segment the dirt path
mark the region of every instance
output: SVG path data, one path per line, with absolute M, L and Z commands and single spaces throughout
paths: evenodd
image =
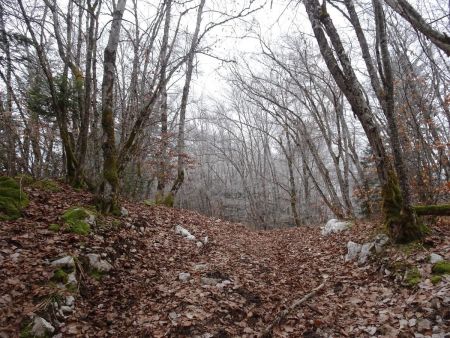
M 325 288 L 311 299 L 292 311 L 273 331 L 275 337 L 414 337 L 414 333 L 437 338 L 449 331 L 449 278 L 434 286 L 425 277 L 416 289 L 402 286 L 397 273 L 389 270 L 395 261 L 417 264 L 426 275 L 431 268 L 427 262 L 428 250 L 405 253 L 393 247 L 376 261 L 361 267 L 344 261 L 347 240 L 363 243 L 373 232 L 374 225 L 360 223 L 345 233 L 323 237 L 318 228 L 301 228 L 256 232 L 239 225 L 205 217 L 189 211 L 128 204 L 129 216 L 116 219 L 99 219 L 94 233 L 87 237 L 62 232 L 56 233 L 48 230 L 48 225 L 59 221 L 59 216 L 67 207 L 89 203 L 91 196 L 84 193 L 75 193 L 66 188 L 57 194 L 30 191 L 31 203 L 25 218 L 1 226 L 0 231 L 0 274 L 5 277 L 0 283 L 0 331 L 4 337 L 15 337 L 31 314 L 38 314 L 53 322 L 62 336 L 97 337 L 255 337 L 277 318 L 278 314 L 316 287 L 327 277 Z M 53 272 L 48 261 L 68 254 L 81 259 L 90 253 L 97 253 L 113 264 L 114 269 L 97 280 L 79 265 L 77 272 L 79 287 L 75 294 L 75 311 L 64 319 L 58 327 L 49 299 L 56 300 L 69 293 L 49 283 Z M 441 224 L 436 235 L 429 237 L 434 249 L 449 258 L 449 225 Z M 208 244 L 201 246 L 175 233 L 175 225 L 181 225 L 199 239 L 208 236 Z M 190 273 L 186 281 L 180 280 L 179 273 Z

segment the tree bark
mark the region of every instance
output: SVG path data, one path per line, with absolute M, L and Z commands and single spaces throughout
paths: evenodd
M 395 114 L 394 93 L 394 83 L 388 47 L 384 13 L 381 5 L 380 0 L 373 0 L 374 11 L 375 13 L 376 33 L 378 38 L 381 58 L 382 68 L 384 76 L 383 80 L 384 88 L 385 115 L 387 120 L 388 128 L 394 160 L 394 164 L 396 171 L 401 191 L 401 204 L 399 214 L 393 219 L 387 219 L 387 225 L 391 234 L 396 241 L 402 242 L 417 239 L 421 237 L 421 231 L 417 221 L 415 213 L 412 207 L 411 195 L 407 172 L 403 157 Z
M 157 191 L 155 199 L 157 203 L 164 202 L 165 198 L 165 191 L 168 174 L 168 161 L 169 161 L 167 153 L 168 149 L 168 105 L 167 98 L 168 100 L 167 89 L 167 61 L 169 34 L 171 19 L 171 11 L 172 1 L 168 0 L 166 4 L 166 11 L 164 31 L 160 55 L 161 72 L 160 77 L 161 86 L 160 107 L 159 106 L 161 120 L 160 149 L 159 160 L 159 164 L 157 176 Z M 168 202 L 171 202 L 170 196 Z
M 443 33 L 437 31 L 431 27 L 413 7 L 409 4 L 407 0 L 385 0 L 386 4 L 387 4 L 396 12 L 411 24 L 413 28 L 418 30 L 428 38 L 439 48 L 447 54 L 447 56 L 450 56 L 450 37 Z
M 199 37 L 201 21 L 202 21 L 203 10 L 206 0 L 201 0 L 198 8 L 196 25 L 191 44 L 186 65 L 186 73 L 180 108 L 179 125 L 177 144 L 178 163 L 177 164 L 177 175 L 170 192 L 174 197 L 181 187 L 184 181 L 185 175 L 185 120 L 188 100 L 192 76 L 194 68 L 194 59 Z
M 10 47 L 5 25 L 4 16 L 4 7 L 0 2 L 0 38 L 1 48 L 5 54 L 6 62 L 6 77 L 5 81 L 6 87 L 6 108 L 0 107 L 0 120 L 2 123 L 5 130 L 7 149 L 7 173 L 11 176 L 15 176 L 17 172 L 16 168 L 16 164 L 15 133 L 13 114 L 12 73 L 12 67 Z
M 101 191 L 100 207 L 103 213 L 120 213 L 119 196 L 119 182 L 117 160 L 117 153 L 115 137 L 114 108 L 114 103 L 115 65 L 117 50 L 119 43 L 120 34 L 122 19 L 126 4 L 126 0 L 118 0 L 113 13 L 113 17 L 107 45 L 104 51 L 104 55 L 103 66 L 104 64 L 102 87 L 102 125 L 104 136 L 104 141 L 102 146 L 104 159 L 103 168 L 103 181 Z

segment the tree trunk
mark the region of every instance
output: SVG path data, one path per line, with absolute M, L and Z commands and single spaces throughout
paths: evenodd
M 7 147 L 7 171 L 8 175 L 12 176 L 16 175 L 16 167 L 17 159 L 16 161 L 15 136 L 15 132 L 13 115 L 12 78 L 12 67 L 10 47 L 9 40 L 6 31 L 4 19 L 4 9 L 2 4 L 0 4 L 0 37 L 1 49 L 3 50 L 6 60 L 6 105 L 5 109 L 0 109 L 0 120 L 5 128 L 5 132 Z
M 394 159 L 394 163 L 401 191 L 401 196 L 399 196 L 401 203 L 398 213 L 393 220 L 391 217 L 386 220 L 389 231 L 395 240 L 399 242 L 414 240 L 421 237 L 421 230 L 418 224 L 415 213 L 412 207 L 411 195 L 406 168 L 403 157 L 395 114 L 394 95 L 394 83 L 388 47 L 384 13 L 379 0 L 373 0 L 374 11 L 375 13 L 376 33 L 378 38 L 381 58 L 383 68 L 381 73 L 383 74 L 385 108 L 384 110 L 387 121 L 392 150 Z
M 166 13 L 163 39 L 161 47 L 160 57 L 161 69 L 160 79 L 161 85 L 160 107 L 161 127 L 160 146 L 159 163 L 157 177 L 157 191 L 155 199 L 157 203 L 165 202 L 165 191 L 167 180 L 169 167 L 167 151 L 168 151 L 168 115 L 167 76 L 166 71 L 168 49 L 169 34 L 171 18 L 171 11 L 172 1 L 168 0 L 166 4 Z M 172 200 L 170 196 L 167 201 L 170 206 Z
M 117 152 L 115 138 L 114 107 L 114 103 L 115 63 L 120 34 L 122 19 L 126 4 L 126 0 L 118 0 L 113 13 L 113 17 L 107 45 L 104 51 L 104 57 L 103 64 L 104 66 L 102 86 L 102 125 L 104 136 L 104 141 L 102 146 L 104 159 L 103 168 L 103 182 L 101 188 L 100 209 L 105 213 L 120 213 L 119 196 L 119 183 L 117 161 Z
M 197 13 L 197 18 L 195 30 L 193 35 L 186 66 L 186 74 L 181 101 L 179 121 L 179 127 L 177 143 L 178 162 L 177 165 L 177 176 L 174 182 L 170 193 L 175 196 L 184 182 L 185 174 L 185 119 L 190 88 L 191 81 L 194 68 L 194 62 L 195 54 L 198 43 L 199 34 L 203 11 L 206 0 L 201 0 L 199 6 Z
M 297 189 L 296 187 L 293 166 L 293 158 L 294 156 L 290 138 L 291 137 L 288 131 L 286 131 L 286 135 L 287 147 L 285 154 L 287 160 L 289 176 L 289 181 L 290 189 L 289 193 L 290 197 L 290 202 L 294 223 L 297 226 L 301 226 L 301 222 L 298 214 L 297 207 Z

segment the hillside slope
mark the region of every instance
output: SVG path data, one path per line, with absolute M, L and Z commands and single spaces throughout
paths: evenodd
M 190 211 L 125 203 L 128 215 L 115 218 L 98 216 L 91 235 L 85 236 L 49 228 L 50 224 L 63 224 L 61 216 L 69 207 L 92 205 L 92 195 L 61 185 L 57 191 L 27 188 L 30 204 L 24 211 L 24 217 L 15 221 L 0 222 L 0 337 L 30 336 L 33 314 L 47 320 L 55 330 L 52 334 L 61 337 L 81 336 L 86 337 L 253 337 L 260 334 L 277 319 L 282 311 L 325 281 L 324 287 L 310 299 L 289 312 L 272 330 L 275 337 L 393 337 L 450 336 L 450 290 L 449 277 L 444 275 L 436 285 L 431 284 L 431 265 L 428 261 L 431 251 L 450 259 L 450 231 L 446 222 L 437 223 L 426 242 L 430 249 L 410 247 L 402 248 L 391 246 L 383 255 L 363 266 L 344 261 L 347 241 L 363 242 L 374 234 L 374 225 L 361 222 L 346 232 L 325 237 L 321 236 L 319 228 L 298 228 L 268 231 L 252 231 L 244 226 L 206 217 Z M 77 287 L 63 287 L 55 277 L 55 266 L 50 262 L 69 255 L 75 258 Z M 89 254 L 98 254 L 101 259 L 112 264 L 112 270 L 105 272 L 90 270 L 86 261 Z M 202 244 L 187 239 L 174 231 L 178 224 L 206 243 Z M 406 287 L 405 273 L 416 267 L 420 274 L 416 284 Z M 61 307 L 69 295 L 75 298 L 71 309 Z

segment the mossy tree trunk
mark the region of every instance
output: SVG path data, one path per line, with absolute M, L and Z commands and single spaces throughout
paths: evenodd
M 101 211 L 105 213 L 120 213 L 119 196 L 119 182 L 117 156 L 117 152 L 115 139 L 114 108 L 114 89 L 115 77 L 114 70 L 123 14 L 125 9 L 126 0 L 119 0 L 114 8 L 112 24 L 107 45 L 104 52 L 104 71 L 102 85 L 102 125 L 104 136 L 104 141 L 102 146 L 104 159 L 103 168 L 103 182 L 101 186 L 100 207 Z
M 406 242 L 418 239 L 422 236 L 422 232 L 412 205 L 410 188 L 408 180 L 406 168 L 403 157 L 395 114 L 394 91 L 394 83 L 387 40 L 385 15 L 380 0 L 373 0 L 374 11 L 375 15 L 376 33 L 377 48 L 380 50 L 382 71 L 378 72 L 382 75 L 384 105 L 383 109 L 387 122 L 389 136 L 391 144 L 397 178 L 393 172 L 390 172 L 387 184 L 383 188 L 383 200 L 385 212 L 386 223 L 393 239 L 397 242 Z M 385 198 L 390 199 L 395 196 L 396 201 L 395 206 Z

